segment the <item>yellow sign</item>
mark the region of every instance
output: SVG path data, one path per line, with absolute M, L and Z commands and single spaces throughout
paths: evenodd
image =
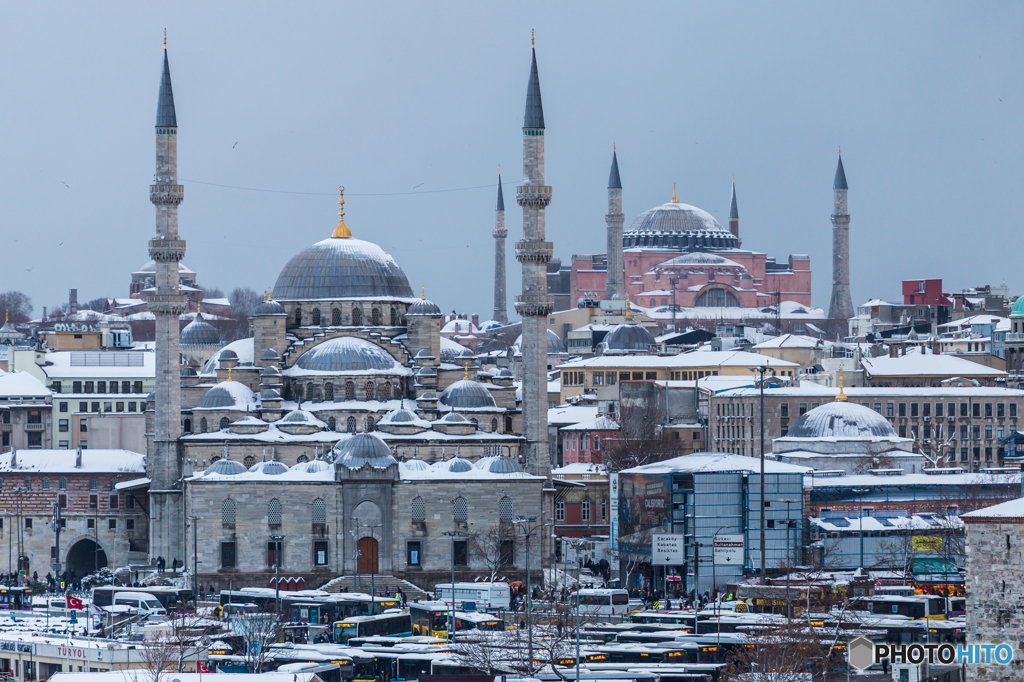
M 924 536 L 922 537 L 912 537 L 912 551 L 931 552 L 939 552 L 943 551 L 943 537 Z

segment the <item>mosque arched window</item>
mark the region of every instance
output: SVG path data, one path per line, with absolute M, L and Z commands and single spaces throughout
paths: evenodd
M 185 419 L 183 422 L 183 432 L 187 434 L 192 432 L 192 419 Z
M 226 429 L 228 428 L 230 424 L 230 420 L 226 417 L 222 417 L 219 423 L 220 424 L 220 428 L 221 430 Z
M 42 490 L 49 490 L 50 488 L 50 482 L 49 478 L 44 477 L 42 480 L 41 484 Z
M 376 326 L 380 326 L 383 324 L 382 315 L 380 309 L 376 307 L 371 309 L 371 325 Z
M 311 509 L 312 523 L 317 524 L 322 524 L 326 523 L 327 508 L 326 503 L 322 498 L 317 498 L 312 501 Z
M 62 490 L 66 490 L 67 488 L 67 480 L 65 477 L 61 477 L 59 483 L 59 489 Z
M 513 429 L 513 422 L 511 416 L 505 416 L 505 426 L 504 433 L 512 433 Z
M 303 399 L 303 385 L 296 383 L 294 389 L 295 399 L 299 400 Z
M 313 383 L 309 382 L 306 387 L 306 396 L 307 400 L 315 400 L 315 387 Z
M 365 431 L 370 432 L 375 430 L 375 424 L 374 420 L 372 416 L 367 416 L 366 421 L 366 426 Z
M 327 422 L 329 431 L 336 431 L 336 424 L 337 426 L 336 418 L 332 416 L 331 418 L 330 416 Z
M 365 385 L 365 400 L 374 400 L 375 394 L 375 388 L 373 382 L 367 382 Z
M 415 522 L 421 522 L 425 521 L 426 514 L 425 505 L 425 499 L 421 496 L 417 496 L 412 500 L 411 507 L 411 520 Z
M 295 325 L 298 326 L 302 326 L 302 315 L 301 308 L 296 308 L 294 313 Z
M 362 311 L 360 307 L 355 307 L 352 311 L 352 326 L 362 326 Z
M 738 307 L 739 303 L 735 296 L 730 292 L 721 288 L 713 288 L 705 291 L 698 296 L 695 303 L 696 307 Z
M 207 420 L 204 416 L 200 422 L 200 432 L 202 433 L 206 433 L 208 429 L 208 424 Z
M 392 399 L 401 399 L 402 395 L 401 396 L 402 391 L 400 383 L 394 383 L 391 388 L 391 395 Z
M 222 525 L 233 526 L 236 521 L 236 506 L 235 501 L 231 498 L 227 498 L 222 501 Z
M 391 383 L 384 383 L 378 387 L 378 395 L 381 400 L 387 400 L 391 398 Z
M 459 495 L 453 502 L 453 520 L 456 522 L 466 522 L 468 517 L 468 506 L 465 498 Z
M 345 400 L 355 400 L 355 391 L 354 382 L 348 381 L 345 385 Z
M 311 324 L 314 326 L 320 326 L 321 320 L 321 313 L 319 308 L 314 308 L 311 314 Z
M 268 502 L 268 525 L 280 525 L 282 521 L 282 504 L 280 500 L 275 497 Z
M 347 433 L 356 433 L 357 423 L 355 417 L 347 417 L 346 428 Z
M 299 455 L 297 459 L 297 463 L 304 463 L 309 461 L 308 455 L 302 454 L 300 455 Z
M 333 308 L 331 312 L 331 325 L 336 326 L 341 325 L 341 310 L 338 308 Z
M 496 418 L 492 418 L 491 423 L 491 432 L 497 432 L 498 428 L 498 422 Z
M 252 455 L 244 457 L 243 464 L 247 469 L 255 465 L 255 458 Z
M 399 318 L 398 311 L 392 307 L 390 311 L 390 322 L 391 326 L 399 326 Z
M 503 496 L 499 502 L 499 519 L 502 521 L 511 521 L 513 518 L 513 499 L 507 496 Z
M 324 400 L 329 401 L 334 401 L 334 386 L 332 382 L 326 382 L 324 385 Z

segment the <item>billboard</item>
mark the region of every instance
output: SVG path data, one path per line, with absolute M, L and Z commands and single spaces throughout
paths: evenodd
M 912 551 L 919 552 L 943 552 L 943 538 L 934 536 L 918 536 L 912 538 Z
M 618 478 L 619 496 L 618 537 L 624 539 L 635 534 L 671 524 L 671 477 L 667 475 L 620 474 Z

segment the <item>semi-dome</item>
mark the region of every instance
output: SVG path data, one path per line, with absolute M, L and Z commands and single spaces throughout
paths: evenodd
M 454 382 L 442 391 L 439 397 L 440 402 L 448 407 L 459 409 L 464 408 L 481 408 L 496 407 L 495 401 L 490 391 L 481 383 L 466 379 Z
M 203 318 L 201 312 L 197 312 L 195 317 L 180 333 L 179 339 L 181 346 L 220 345 L 220 336 L 216 329 Z
M 270 365 L 261 370 L 261 377 L 277 376 L 281 376 L 281 372 L 276 366 Z
M 335 462 L 340 463 L 350 469 L 358 469 L 367 464 L 374 468 L 383 469 L 397 463 L 388 447 L 380 437 L 372 433 L 359 433 L 340 441 L 334 446 L 333 451 Z
M 674 201 L 647 210 L 638 216 L 623 236 L 624 248 L 658 248 L 681 249 L 734 248 L 738 247 L 738 239 L 727 230 L 711 215 L 699 208 Z
M 714 253 L 698 252 L 686 254 L 672 258 L 659 264 L 657 268 L 668 266 L 703 266 L 726 267 L 745 267 L 736 262 Z
M 515 459 L 505 456 L 489 456 L 480 459 L 476 463 L 476 468 L 498 474 L 522 473 L 524 471 L 521 465 Z
M 366 372 L 392 370 L 397 362 L 387 351 L 373 343 L 357 337 L 340 337 L 326 341 L 303 353 L 296 362 L 297 367 L 304 370 L 330 372 Z
M 284 464 L 275 460 L 269 461 L 261 461 L 250 467 L 249 472 L 254 473 L 262 473 L 268 475 L 279 475 L 288 471 L 290 469 Z
M 279 302 L 272 300 L 263 300 L 256 307 L 253 314 L 255 316 L 278 315 L 282 315 L 286 314 L 284 307 Z
M 268 361 L 279 360 L 280 357 L 276 351 L 272 348 L 267 348 L 261 355 L 261 361 Z
M 254 409 L 256 405 L 255 394 L 244 384 L 234 381 L 225 381 L 217 384 L 206 392 L 197 408 L 211 408 L 245 410 Z
M 469 423 L 467 419 L 461 415 L 455 412 L 449 412 L 438 420 L 440 422 L 450 424 L 464 424 Z
M 303 424 L 323 428 L 327 425 L 310 412 L 302 409 L 293 409 L 278 422 L 281 423 L 295 425 L 299 425 Z
M 222 475 L 236 475 L 248 472 L 246 467 L 239 462 L 228 459 L 220 459 L 208 466 L 203 475 L 208 476 L 215 474 Z
M 273 289 L 274 295 L 281 299 L 339 299 L 357 297 L 398 297 L 411 298 L 413 294 L 405 273 L 392 257 L 375 244 L 350 237 L 339 238 L 330 237 L 302 250 L 291 259 L 281 272 Z
M 657 342 L 648 330 L 641 325 L 634 323 L 625 323 L 618 325 L 604 337 L 603 342 L 608 350 L 617 351 L 646 351 L 650 345 Z
M 566 352 L 565 348 L 561 340 L 556 333 L 549 329 L 547 329 L 547 354 L 561 354 Z M 522 335 L 519 335 L 513 345 L 516 350 L 521 351 L 523 339 Z
M 883 438 L 896 438 L 896 433 L 889 421 L 870 408 L 854 403 L 842 401 L 834 401 L 815 408 L 801 416 L 788 431 L 786 438 L 840 438 L 849 439 L 882 437 Z

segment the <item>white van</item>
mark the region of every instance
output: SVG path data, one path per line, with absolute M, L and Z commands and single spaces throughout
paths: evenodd
M 488 610 L 509 609 L 511 593 L 509 584 L 505 582 L 456 582 L 454 589 L 454 600 L 457 605 L 475 604 L 475 610 Z M 441 601 L 452 602 L 452 583 L 441 583 L 435 585 L 435 599 Z
M 151 618 L 156 617 L 166 617 L 167 613 L 157 598 L 151 594 L 140 592 L 117 592 L 113 598 L 113 606 L 126 606 L 134 610 L 134 612 L 141 615 L 145 615 Z

